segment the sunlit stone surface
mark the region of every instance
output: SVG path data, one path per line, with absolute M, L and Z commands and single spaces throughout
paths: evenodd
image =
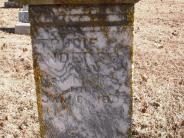
M 78 5 L 68 6 L 53 5 L 47 6 L 30 6 L 31 34 L 32 36 L 35 76 L 37 86 L 38 102 L 40 115 L 42 135 L 46 138 L 124 138 L 128 137 L 131 124 L 131 73 L 132 45 L 133 37 L 132 33 L 133 29 L 133 4 L 120 5 L 88 5 L 82 6 Z

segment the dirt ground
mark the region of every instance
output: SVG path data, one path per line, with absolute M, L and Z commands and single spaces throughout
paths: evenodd
M 135 28 L 134 73 L 134 81 L 133 124 L 133 138 L 184 138 L 184 0 L 141 0 L 135 7 Z M 39 138 L 39 128 L 34 81 L 33 77 L 31 40 L 29 36 L 12 34 L 2 31 L 2 28 L 9 28 L 14 27 L 18 20 L 18 13 L 19 9 L 9 9 L 3 8 L 4 0 L 0 0 L 0 137 L 5 138 Z

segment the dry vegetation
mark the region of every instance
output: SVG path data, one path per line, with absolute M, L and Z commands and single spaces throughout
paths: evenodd
M 166 138 L 184 138 L 184 0 L 143 0 L 136 5 L 135 20 L 135 54 L 134 58 L 135 62 L 134 67 L 135 67 L 134 74 L 134 101 L 133 126 L 134 132 L 133 130 L 134 137 L 159 138 L 157 137 Z
M 184 138 L 184 0 L 143 0 L 135 5 L 135 39 L 134 62 L 134 84 L 133 127 L 133 138 Z M 18 35 L 11 33 L 0 31 L 0 137 L 5 138 L 35 138 L 39 137 L 39 128 L 34 84 L 33 75 L 30 36 Z M 8 9 L 2 8 L 5 0 L 0 0 L 0 28 L 14 27 L 17 21 L 18 9 Z

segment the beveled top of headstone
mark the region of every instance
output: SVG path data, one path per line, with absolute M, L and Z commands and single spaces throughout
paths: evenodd
M 14 0 L 12 1 L 18 2 L 24 4 L 38 5 L 53 4 L 116 4 L 131 3 L 135 3 L 139 1 L 140 0 Z

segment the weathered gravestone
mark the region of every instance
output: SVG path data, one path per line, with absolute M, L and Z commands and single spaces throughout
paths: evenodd
M 15 26 L 15 33 L 18 34 L 30 34 L 30 27 L 29 18 L 28 5 L 23 5 L 23 7 L 19 12 L 19 21 Z
M 25 23 L 29 23 L 29 14 L 28 10 L 29 6 L 27 5 L 23 5 L 23 7 L 19 12 L 19 22 Z
M 48 0 L 44 1 L 38 0 L 31 0 L 26 4 L 31 4 L 29 7 L 31 27 L 31 33 L 33 49 L 34 67 L 36 86 L 38 101 L 38 106 L 42 137 L 47 138 L 126 138 L 130 136 L 132 107 L 132 94 L 131 89 L 132 67 L 133 35 L 134 4 L 138 0 L 93 0 L 89 1 L 81 0 Z

